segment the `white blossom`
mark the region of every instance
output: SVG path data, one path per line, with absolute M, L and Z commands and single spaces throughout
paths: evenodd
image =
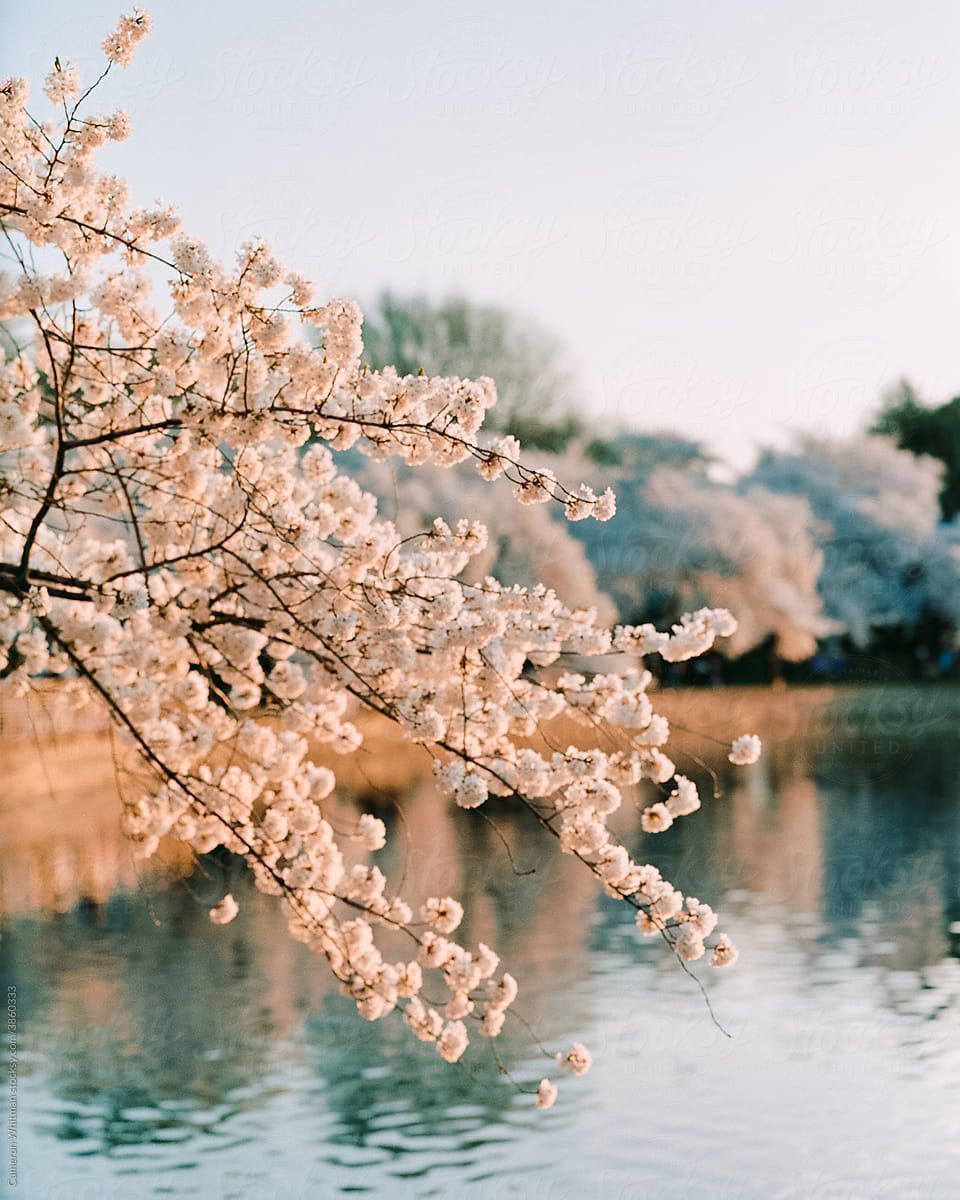
M 580 1076 L 586 1074 L 592 1066 L 592 1056 L 582 1043 L 574 1043 L 566 1054 L 559 1053 L 555 1056 L 560 1066 L 575 1075 Z
M 558 1091 L 556 1085 L 547 1078 L 543 1078 L 538 1085 L 536 1097 L 536 1105 L 537 1109 L 544 1110 L 551 1108 L 557 1099 Z
M 666 806 L 671 816 L 675 818 L 691 814 L 699 809 L 701 805 L 699 794 L 695 783 L 685 776 L 676 775 L 674 789 L 667 798 Z
M 738 960 L 738 951 L 727 935 L 723 934 L 718 937 L 711 959 L 711 965 L 718 967 L 732 966 Z
M 762 747 L 761 740 L 755 735 L 744 734 L 738 737 L 732 743 L 731 750 L 728 756 L 729 761 L 735 765 L 743 766 L 755 764 L 760 758 Z
M 361 814 L 358 825 L 358 835 L 366 851 L 374 852 L 383 848 L 386 843 L 386 827 L 382 820 L 370 814 Z
M 239 911 L 239 907 L 235 899 L 231 894 L 227 894 L 219 903 L 210 910 L 209 915 L 211 922 L 220 925 L 230 923 L 237 915 Z
M 69 99 L 76 97 L 80 91 L 80 86 L 78 72 L 75 64 L 71 63 L 61 65 L 58 60 L 53 71 L 46 76 L 44 90 L 47 97 L 53 104 L 60 104 Z
M 457 1062 L 462 1056 L 468 1044 L 466 1028 L 461 1020 L 447 1021 L 437 1042 L 438 1052 L 445 1061 L 451 1063 Z
M 440 898 L 433 897 L 427 900 L 421 909 L 422 918 L 429 923 L 441 934 L 450 934 L 458 927 L 463 917 L 463 908 L 461 904 L 450 896 Z
M 694 961 L 703 956 L 705 949 L 703 938 L 698 929 L 689 924 L 682 928 L 674 943 L 674 948 L 679 957 L 686 961 Z
M 114 32 L 101 43 L 104 51 L 111 60 L 121 66 L 127 66 L 131 63 L 136 46 L 149 32 L 153 22 L 148 14 L 135 7 L 132 16 L 122 16 Z
M 644 831 L 650 833 L 662 833 L 672 825 L 674 817 L 666 803 L 659 802 L 644 809 L 641 815 L 641 824 Z

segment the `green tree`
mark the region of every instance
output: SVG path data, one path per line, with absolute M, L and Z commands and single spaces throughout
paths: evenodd
M 908 381 L 903 380 L 886 394 L 881 411 L 871 431 L 893 437 L 901 448 L 919 455 L 929 455 L 941 461 L 945 468 L 939 500 L 944 519 L 951 520 L 960 510 L 960 397 L 956 397 L 938 406 L 925 403 Z

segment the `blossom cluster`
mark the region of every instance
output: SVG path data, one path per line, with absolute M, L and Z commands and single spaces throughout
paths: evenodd
M 360 311 L 348 300 L 315 304 L 309 282 L 284 268 L 265 244 L 250 241 L 228 267 L 181 230 L 173 209 L 132 209 L 124 182 L 94 168 L 95 149 L 128 133 L 126 114 L 80 117 L 76 72 L 57 66 L 45 88 L 64 119 L 40 124 L 28 113 L 26 82 L 8 79 L 0 88 L 0 217 L 20 270 L 0 277 L 0 318 L 10 324 L 12 353 L 0 367 L 0 670 L 15 689 L 43 676 L 60 676 L 81 702 L 101 702 L 150 770 L 156 783 L 126 803 L 122 826 L 144 856 L 172 835 L 201 854 L 222 846 L 246 860 L 258 889 L 283 901 L 292 934 L 320 953 L 367 1021 L 399 1011 L 413 1035 L 455 1063 L 476 1034 L 498 1037 L 519 989 L 492 948 L 454 938 L 465 913 L 454 896 L 433 896 L 415 910 L 372 859 L 387 842 L 384 821 L 363 813 L 352 830 L 334 829 L 327 806 L 337 783 L 333 770 L 310 761 L 313 746 L 352 754 L 363 740 L 353 715 L 362 706 L 386 717 L 433 756 L 442 794 L 467 810 L 498 796 L 523 809 L 597 877 L 605 892 L 630 904 L 642 933 L 656 933 L 684 961 L 703 956 L 718 920 L 709 905 L 680 893 L 652 865 L 637 862 L 608 827 L 608 818 L 647 781 L 665 796 L 642 812 L 643 829 L 655 834 L 700 806 L 697 788 L 666 755 L 669 724 L 652 710 L 645 654 L 676 661 L 701 653 L 736 627 L 728 612 L 704 609 L 663 634 L 649 626 L 603 629 L 593 610 L 568 608 L 551 590 L 462 580 L 464 569 L 486 547 L 487 531 L 479 522 L 437 520 L 414 537 L 403 537 L 337 459 L 341 450 L 447 468 L 471 459 L 485 481 L 507 476 L 520 503 L 555 502 L 571 520 L 612 516 L 613 494 L 567 489 L 547 472 L 526 468 L 514 438 L 484 439 L 480 426 L 496 397 L 493 381 L 407 376 L 364 368 Z M 530 743 L 547 722 L 569 716 L 609 747 L 541 752 Z M 150 21 L 138 12 L 103 43 L 111 64 L 127 66 Z M 562 667 L 616 652 L 632 656 L 636 665 L 619 674 Z M 589 1069 L 590 1054 L 577 1044 L 557 1062 L 576 1076 Z M 239 905 L 228 895 L 209 914 L 218 925 L 235 919 Z M 721 935 L 712 946 L 715 966 L 733 962 L 733 944 Z M 760 745 L 742 738 L 731 751 L 733 761 L 754 761 Z M 404 937 L 410 954 L 390 958 L 381 933 Z M 540 1108 L 553 1103 L 556 1086 L 547 1078 L 535 1092 Z M 159 267 L 166 273 L 166 302 L 154 279 Z

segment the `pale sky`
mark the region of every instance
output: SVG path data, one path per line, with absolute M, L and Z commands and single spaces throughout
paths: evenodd
M 603 423 L 682 430 L 742 464 L 757 444 L 783 440 L 789 427 L 846 433 L 863 425 L 884 386 L 905 373 L 932 399 L 960 393 L 960 355 L 955 351 L 960 277 L 960 70 L 960 5 L 941 1 L 767 4 L 758 0 L 473 3 L 144 0 L 156 26 L 129 69 L 112 73 L 97 108 L 126 107 L 134 121 L 133 139 L 109 150 L 109 166 L 128 179 L 138 202 L 161 197 L 178 205 L 186 228 L 226 257 L 251 234 L 264 234 L 285 262 L 316 279 L 321 293 L 367 300 L 385 286 L 442 297 L 452 292 L 513 306 L 563 337 L 580 382 L 584 415 Z M 88 74 L 100 60 L 99 44 L 121 10 L 116 0 L 0 2 L 0 74 L 27 74 L 36 85 L 56 54 L 75 59 Z

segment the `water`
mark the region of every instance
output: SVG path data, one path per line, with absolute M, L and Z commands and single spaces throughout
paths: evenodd
M 960 750 L 955 733 L 955 698 L 931 691 L 907 704 L 868 704 L 840 721 L 834 707 L 793 731 L 774 733 L 762 767 L 727 778 L 724 797 L 653 842 L 647 853 L 671 879 L 718 904 L 742 954 L 733 972 L 699 969 L 728 1038 L 712 1023 L 697 989 L 659 946 L 638 939 L 624 911 L 598 896 L 574 862 L 540 863 L 538 833 L 523 822 L 497 817 L 520 868 L 538 863 L 535 876 L 513 876 L 497 836 L 472 814 L 439 815 L 426 783 L 404 788 L 407 824 L 431 832 L 431 862 L 411 861 L 468 904 L 472 922 L 465 936 L 492 942 L 522 983 L 518 1008 L 552 1047 L 583 1039 L 596 1054 L 593 1072 L 563 1085 L 556 1109 L 541 1115 L 501 1077 L 485 1043 L 464 1066 L 450 1068 L 392 1021 L 365 1025 L 329 984 L 322 964 L 289 940 L 273 901 L 246 890 L 229 863 L 214 859 L 187 880 L 150 876 L 63 912 L 24 911 L 5 920 L 0 979 L 17 983 L 20 1028 L 19 1195 L 44 1200 L 135 1200 L 140 1197 L 308 1198 L 347 1195 L 692 1200 L 768 1200 L 955 1197 L 960 1191 Z M 502 1047 L 524 1085 L 540 1079 L 543 1069 L 521 1028 Z M 242 902 L 241 916 L 225 930 L 212 928 L 204 913 L 227 881 Z

